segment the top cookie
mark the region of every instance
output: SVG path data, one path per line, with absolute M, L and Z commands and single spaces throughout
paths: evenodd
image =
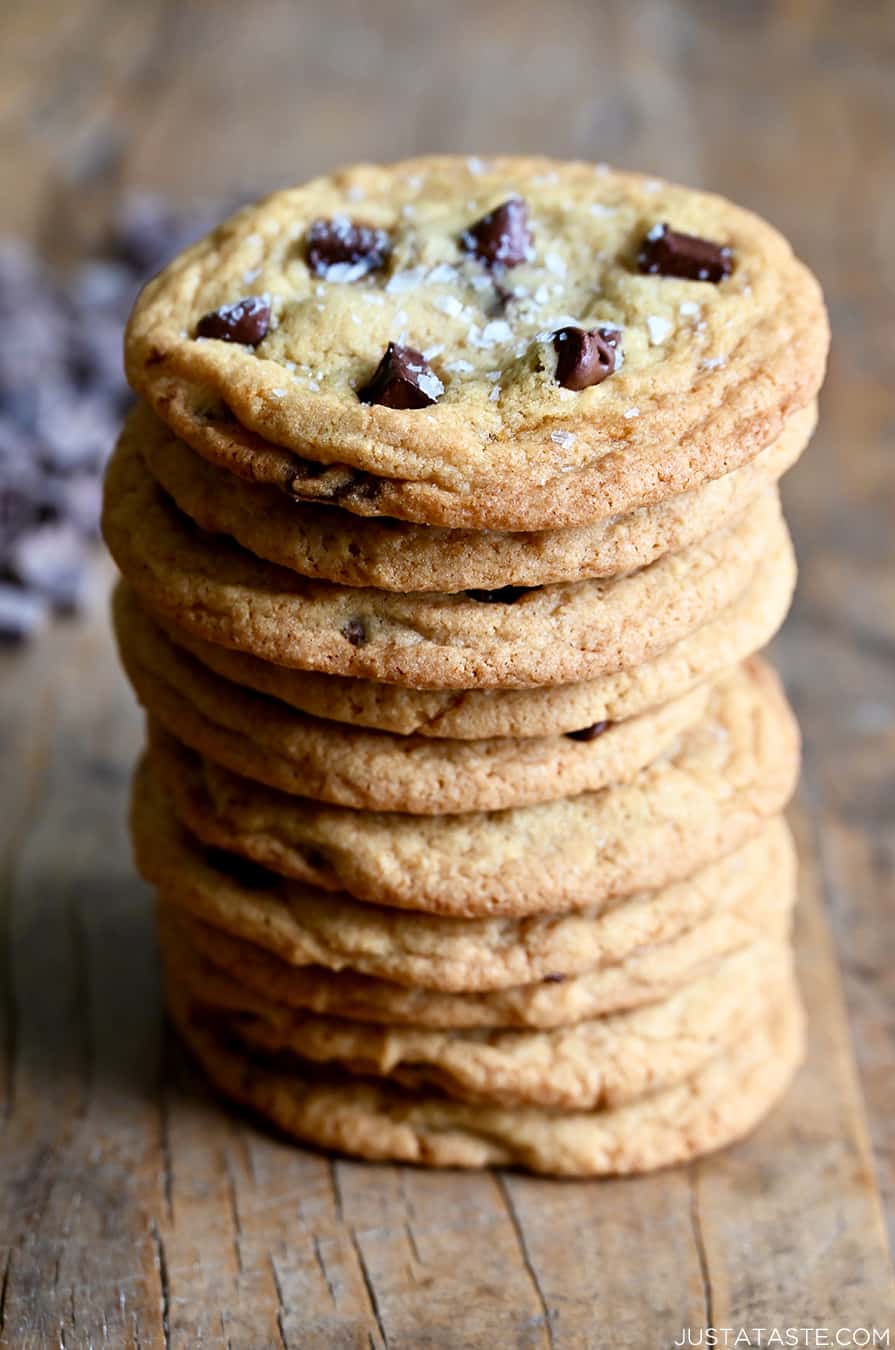
M 432 156 L 387 167 L 359 166 L 272 196 L 242 211 L 175 261 L 143 291 L 131 319 L 125 348 L 129 378 L 171 426 L 208 458 L 247 478 L 277 483 L 300 498 L 335 501 L 354 512 L 474 528 L 532 529 L 592 521 L 693 487 L 745 463 L 778 435 L 787 417 L 814 397 L 822 376 L 828 334 L 819 287 L 776 230 L 720 198 L 596 166 L 527 158 L 479 160 Z

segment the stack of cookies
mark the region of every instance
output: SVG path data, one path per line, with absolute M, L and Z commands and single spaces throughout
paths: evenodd
M 742 1136 L 779 1097 L 799 1060 L 802 1032 L 789 943 L 795 867 L 783 811 L 797 778 L 798 730 L 774 672 L 756 656 L 785 618 L 796 571 L 776 485 L 811 437 L 828 333 L 818 285 L 772 227 L 719 198 L 577 162 L 433 158 L 340 172 L 246 208 L 181 256 L 143 291 L 127 329 L 127 374 L 142 400 L 126 424 L 107 476 L 104 533 L 123 576 L 113 607 L 122 661 L 148 716 L 148 748 L 135 780 L 132 823 L 138 868 L 156 888 L 170 1015 L 214 1083 L 300 1140 L 367 1157 L 467 1167 L 511 1163 L 554 1174 L 638 1172 L 695 1156 Z

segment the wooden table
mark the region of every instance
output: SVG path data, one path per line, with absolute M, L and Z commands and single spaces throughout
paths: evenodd
M 895 277 L 895 21 L 887 3 L 635 1 L 610 6 L 555 0 L 295 4 L 85 0 L 6 0 L 3 24 L 0 138 L 6 167 L 0 226 L 29 234 L 63 257 L 96 229 L 123 187 L 155 187 L 181 200 L 299 179 L 340 161 L 434 150 L 526 149 L 606 160 L 717 188 L 771 216 L 825 281 L 836 335 L 819 436 L 784 492 L 803 566 L 799 600 L 776 652 L 802 720 L 807 744 L 802 792 L 793 814 L 804 859 L 798 947 L 811 1024 L 810 1060 L 785 1104 L 751 1141 L 701 1165 L 634 1182 L 571 1185 L 511 1175 L 460 1176 L 334 1161 L 291 1147 L 214 1102 L 162 1027 L 148 896 L 131 871 L 122 818 L 140 720 L 114 666 L 101 603 L 86 624 L 59 627 L 23 654 L 2 656 L 0 833 L 4 943 L 3 1193 L 0 1208 L 0 1344 L 12 1346 L 458 1346 L 667 1347 L 688 1327 L 890 1327 L 892 1284 L 883 1213 L 895 1209 L 895 931 L 889 917 L 895 856 L 895 445 L 895 330 L 889 310 Z

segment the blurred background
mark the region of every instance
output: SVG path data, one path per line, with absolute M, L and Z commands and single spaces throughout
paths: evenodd
M 881 1183 L 891 1202 L 895 1154 L 895 925 L 895 412 L 895 7 L 887 0 L 444 0 L 251 0 L 4 0 L 0 49 L 0 524 L 0 702 L 2 898 L 12 996 L 6 1013 L 15 1072 L 33 1068 L 18 1098 L 22 1139 L 53 1142 L 53 1114 L 76 1111 L 86 1071 L 123 1102 L 160 1056 L 156 975 L 145 957 L 150 922 L 131 872 L 120 822 L 139 719 L 114 665 L 103 609 L 108 572 L 83 552 L 95 522 L 98 476 L 127 396 L 118 371 L 121 327 L 139 281 L 239 200 L 351 161 L 437 152 L 533 152 L 611 162 L 720 192 L 770 218 L 823 281 L 834 340 L 817 439 L 783 487 L 802 570 L 797 605 L 775 652 L 805 730 L 805 773 L 795 820 L 809 872 L 823 891 L 841 962 L 859 1071 Z

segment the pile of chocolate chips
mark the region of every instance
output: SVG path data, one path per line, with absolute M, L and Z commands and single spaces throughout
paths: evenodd
M 52 613 L 76 613 L 86 601 L 91 553 L 98 535 L 102 472 L 131 398 L 122 373 L 122 331 L 139 287 L 170 258 L 221 218 L 221 209 L 176 212 L 155 197 L 135 196 L 124 202 L 99 253 L 62 274 L 19 240 L 0 237 L 0 606 L 0 641 L 19 641 L 39 629 Z

